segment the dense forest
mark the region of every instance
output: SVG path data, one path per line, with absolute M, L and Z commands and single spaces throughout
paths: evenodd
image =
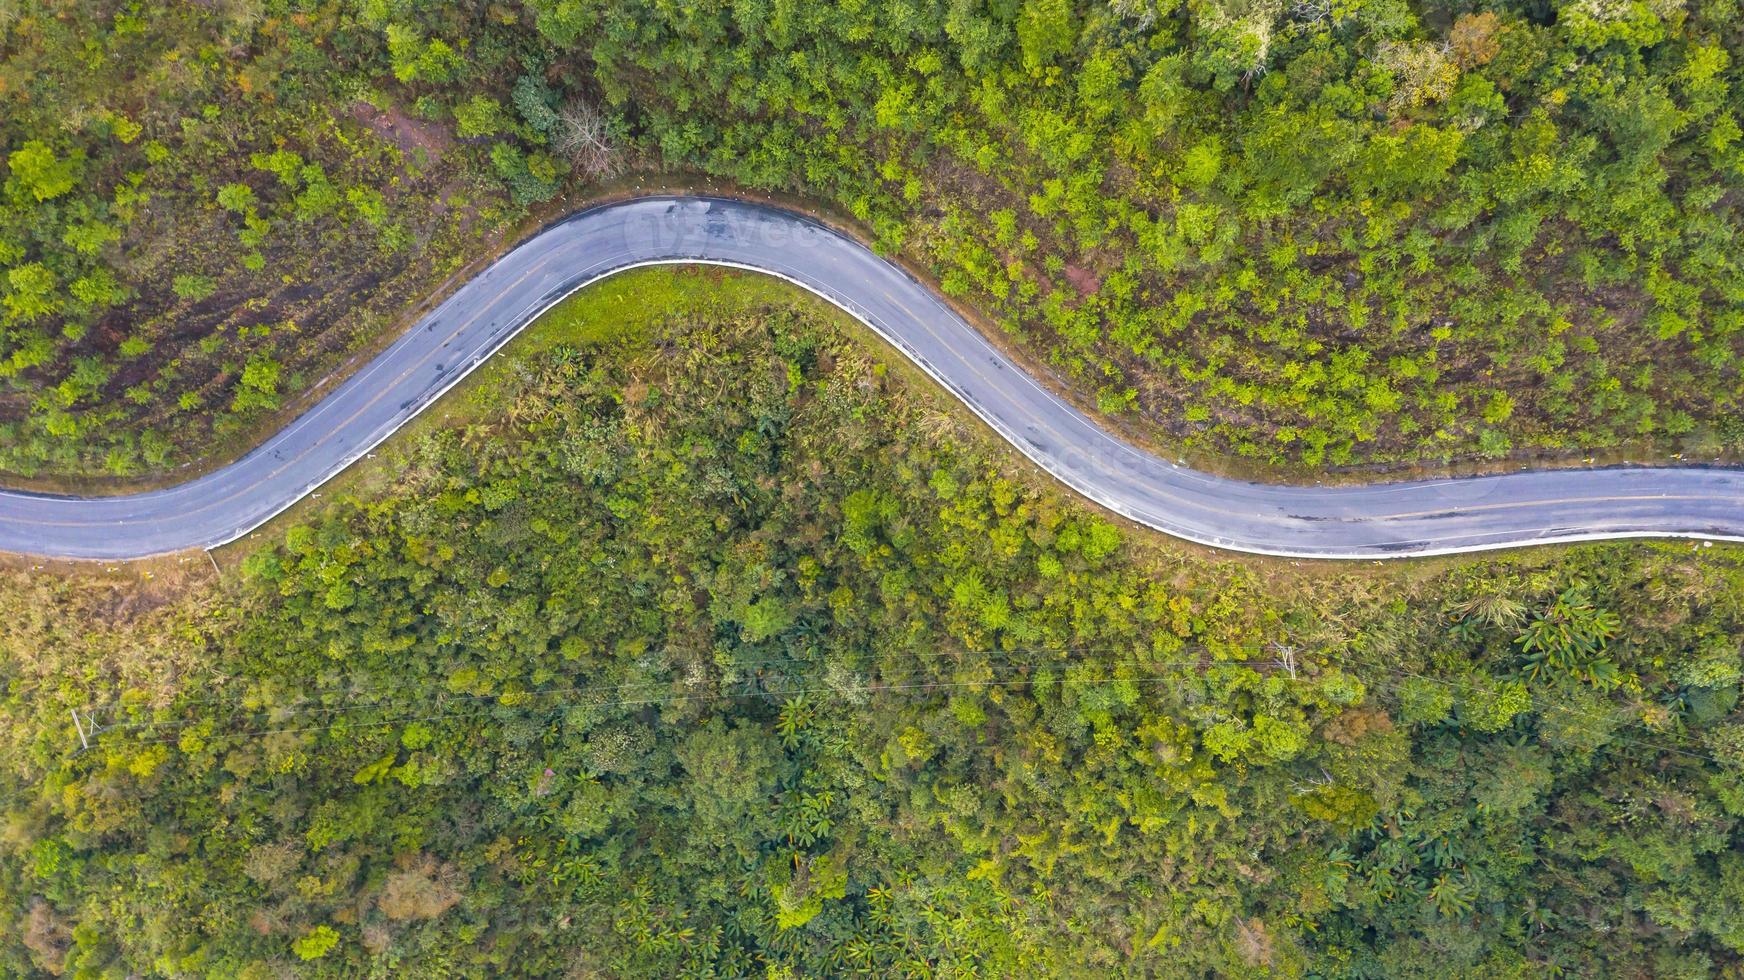
M 401 0 L 230 0 L 208 4 L 48 1 L 0 5 L 0 466 L 16 475 L 149 477 L 205 456 L 232 454 L 356 353 L 378 343 L 455 272 L 534 223 L 633 178 L 680 186 L 705 177 L 823 204 L 937 280 L 1102 411 L 1126 416 L 1181 450 L 1306 469 L 1622 450 L 1717 455 L 1739 448 L 1744 287 L 1737 248 L 1744 154 L 1737 108 L 1744 18 L 1736 0 L 1209 0 L 669 3 L 575 0 L 422 4 Z
M 619 279 L 579 295 L 361 470 L 226 554 L 119 569 L 0 569 L 0 974 L 126 976 L 1703 976 L 1744 970 L 1744 549 L 1691 542 L 1595 545 L 1373 567 L 1235 559 L 1128 530 L 1052 485 L 834 311 L 757 278 L 662 270 Z M 409 0 L 0 1 L 0 469 L 10 481 L 153 480 L 240 451 L 479 260 L 581 202 L 659 184 L 771 191 L 848 224 L 925 275 L 1087 403 L 1171 448 L 1289 471 L 1620 451 L 1724 455 L 1744 444 L 1744 279 L 1740 273 L 1744 16 L 1736 0 L 1116 0 L 413 3 Z
M 1113 525 L 1044 480 L 822 305 L 760 279 L 660 270 L 585 292 L 370 468 L 213 570 L 201 559 L 120 573 L 0 574 L 0 973 L 78 976 L 1206 976 L 1702 976 L 1737 967 L 1744 953 L 1743 722 L 1744 550 L 1687 543 L 1601 545 L 1378 567 L 1241 560 L 1183 549 Z

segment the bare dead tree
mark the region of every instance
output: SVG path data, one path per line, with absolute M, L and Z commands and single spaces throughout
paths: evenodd
M 596 106 L 584 101 L 576 100 L 566 104 L 558 113 L 558 123 L 553 139 L 553 147 L 590 179 L 600 179 L 615 175 L 622 167 L 621 155 L 614 146 L 604 116 Z

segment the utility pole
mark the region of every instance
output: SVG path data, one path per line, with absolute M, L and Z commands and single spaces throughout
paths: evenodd
M 94 726 L 90 733 L 87 732 L 79 716 L 78 710 L 75 708 L 69 710 L 81 743 L 81 751 L 89 749 L 89 745 L 88 734 L 92 735 L 96 734 Z
M 1296 651 L 1295 646 L 1274 642 L 1270 645 L 1281 656 L 1281 665 L 1288 673 L 1292 681 L 1297 680 L 1296 661 Z

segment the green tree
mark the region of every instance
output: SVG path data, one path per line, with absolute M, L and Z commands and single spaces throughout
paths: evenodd
M 47 144 L 39 140 L 29 140 L 8 156 L 8 164 L 15 185 L 39 202 L 51 200 L 67 194 L 77 186 L 82 173 L 84 156 L 80 150 L 65 157 L 57 157 Z

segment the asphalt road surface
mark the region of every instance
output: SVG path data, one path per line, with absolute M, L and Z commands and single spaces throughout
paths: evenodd
M 1121 441 L 1036 382 L 922 285 L 863 246 L 811 220 L 769 207 L 721 199 L 657 197 L 583 211 L 538 233 L 464 286 L 327 397 L 243 458 L 210 474 L 166 489 L 124 496 L 77 498 L 0 491 L 0 550 L 55 558 L 126 559 L 226 544 L 255 529 L 375 447 L 549 307 L 573 291 L 618 271 L 655 264 L 702 263 L 739 267 L 779 276 L 822 296 L 868 324 L 1053 477 L 1098 504 L 1162 532 L 1215 547 L 1293 557 L 1364 559 L 1462 552 L 1539 543 L 1634 536 L 1744 539 L 1744 470 L 1713 468 L 1613 468 L 1519 472 L 1506 475 L 1333 488 L 1268 484 L 1216 477 L 1176 465 Z

